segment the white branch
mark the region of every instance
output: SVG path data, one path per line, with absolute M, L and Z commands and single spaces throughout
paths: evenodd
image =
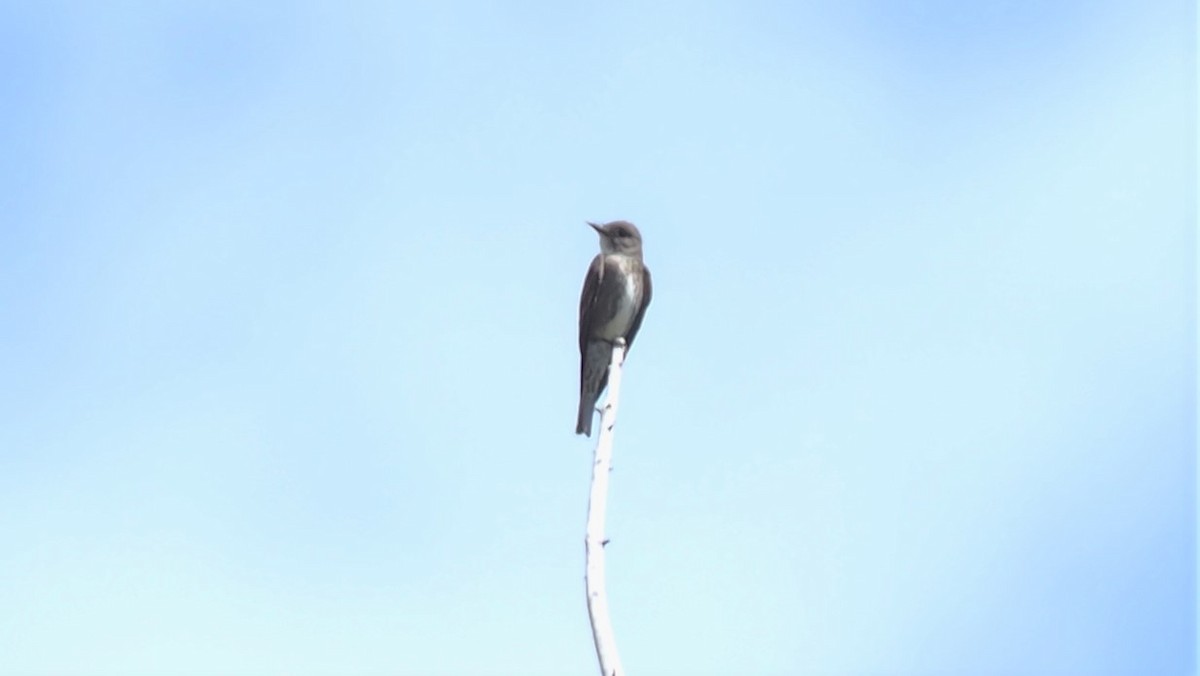
M 586 564 L 585 581 L 588 608 L 596 650 L 602 676 L 621 676 L 624 672 L 618 654 L 610 618 L 605 583 L 605 519 L 608 485 L 611 466 L 613 431 L 616 418 L 622 366 L 625 352 L 625 341 L 619 338 L 615 344 L 609 369 L 608 392 L 605 405 L 601 411 L 600 431 L 595 451 L 585 541 Z

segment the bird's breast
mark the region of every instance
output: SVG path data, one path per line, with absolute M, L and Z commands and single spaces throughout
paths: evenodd
M 606 274 L 615 274 L 621 282 L 616 287 L 619 291 L 619 297 L 613 302 L 611 319 L 601 328 L 600 334 L 609 341 L 626 335 L 631 328 L 641 302 L 641 273 L 634 260 L 622 255 L 609 256 L 605 262 L 607 267 Z

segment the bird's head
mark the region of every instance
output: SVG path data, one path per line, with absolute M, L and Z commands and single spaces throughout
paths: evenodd
M 600 225 L 590 222 L 586 223 L 598 232 L 600 239 L 601 251 L 606 254 L 640 255 L 642 247 L 642 238 L 636 226 L 628 221 L 619 220 Z

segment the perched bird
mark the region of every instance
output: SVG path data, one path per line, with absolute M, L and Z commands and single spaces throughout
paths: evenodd
M 628 221 L 614 221 L 603 225 L 587 222 L 599 235 L 601 252 L 593 259 L 586 275 L 580 301 L 579 324 L 579 345 L 581 357 L 580 393 L 576 433 L 590 436 L 595 405 L 607 382 L 614 341 L 624 337 L 627 354 L 640 327 L 652 295 L 651 275 L 643 261 L 642 238 L 637 228 Z

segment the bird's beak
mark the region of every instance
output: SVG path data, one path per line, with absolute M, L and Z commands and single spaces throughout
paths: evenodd
M 605 231 L 601 226 L 589 221 L 587 224 L 595 230 L 602 236 L 606 236 L 607 233 Z

